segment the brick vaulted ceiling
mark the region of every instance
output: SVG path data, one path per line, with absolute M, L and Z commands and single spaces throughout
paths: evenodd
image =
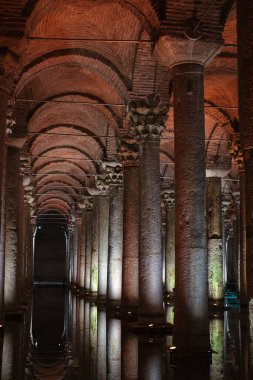
M 100 162 L 104 160 L 117 160 L 117 149 L 120 137 L 127 132 L 126 110 L 129 99 L 143 98 L 153 92 L 159 92 L 164 100 L 171 103 L 167 124 L 161 141 L 161 177 L 165 183 L 172 181 L 174 168 L 173 97 L 170 70 L 159 62 L 154 51 L 154 44 L 159 35 L 165 34 L 184 35 L 188 20 L 194 18 L 200 21 L 201 32 L 207 40 L 223 39 L 224 45 L 220 52 L 206 69 L 205 85 L 206 135 L 206 162 L 213 165 L 219 160 L 229 160 L 229 146 L 238 127 L 237 98 L 237 77 L 236 18 L 234 2 L 229 0 L 170 0 L 166 1 L 150 0 L 0 0 L 0 69 L 12 91 L 12 112 L 16 122 L 9 140 L 23 142 L 22 150 L 29 158 L 29 169 L 31 177 L 37 215 L 47 210 L 58 210 L 69 218 L 78 201 L 94 183 L 95 176 L 100 172 Z M 234 168 L 228 176 L 236 178 L 237 174 Z

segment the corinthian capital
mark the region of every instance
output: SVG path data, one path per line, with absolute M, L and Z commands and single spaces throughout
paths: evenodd
M 118 157 L 121 162 L 123 166 L 138 166 L 139 164 L 139 152 L 138 145 L 136 142 L 136 140 L 129 136 L 124 136 L 123 138 L 122 136 L 120 147 L 118 153 Z
M 166 207 L 174 207 L 175 203 L 175 196 L 174 183 L 170 183 L 172 184 L 167 188 L 162 191 L 161 196 L 162 204 Z
M 129 126 L 131 134 L 138 140 L 143 140 L 153 138 L 159 138 L 162 131 L 164 127 L 166 121 L 169 108 L 168 104 L 161 102 L 161 97 L 157 94 L 151 94 L 144 100 L 132 100 L 129 104 L 129 110 L 127 116 L 129 122 Z

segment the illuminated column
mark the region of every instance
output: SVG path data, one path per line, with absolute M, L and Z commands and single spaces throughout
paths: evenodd
M 237 164 L 239 175 L 239 190 L 238 194 L 235 194 L 236 203 L 237 211 L 237 220 L 239 239 L 238 243 L 239 247 L 239 252 L 240 256 L 239 263 L 240 272 L 239 279 L 239 284 L 240 302 L 241 306 L 246 306 L 248 301 L 247 294 L 247 282 L 246 259 L 246 226 L 245 189 L 245 170 L 243 157 L 243 153 L 241 149 L 240 134 L 236 133 L 231 144 L 230 149 L 230 153 L 233 158 Z
M 73 284 L 74 266 L 74 253 L 73 248 L 74 230 L 74 225 L 73 223 L 69 223 L 68 225 L 69 237 L 69 248 L 68 246 L 69 254 L 69 284 L 71 285 Z
M 122 283 L 122 266 L 123 244 L 123 198 L 122 177 L 121 164 L 110 164 L 108 163 L 106 167 L 106 180 L 110 187 L 110 193 L 109 191 L 110 199 L 109 236 L 108 274 L 108 291 L 107 298 L 111 301 L 121 301 Z
M 107 374 L 106 353 L 106 342 L 107 344 L 106 335 L 106 311 L 105 309 L 102 309 L 98 310 L 98 340 L 97 347 L 98 351 L 97 360 L 98 360 L 97 367 L 97 380 L 106 380 L 107 378 Z
M 147 97 L 147 101 L 134 101 L 129 104 L 129 112 L 128 114 L 130 129 L 135 136 L 139 144 L 140 176 L 140 199 L 139 262 L 139 298 L 138 323 L 147 323 L 151 320 L 155 323 L 163 323 L 165 319 L 163 304 L 162 275 L 163 260 L 161 242 L 161 226 L 160 173 L 160 135 L 164 127 L 164 123 L 167 115 L 168 107 L 160 102 L 160 98 L 157 94 Z
M 137 306 L 139 293 L 138 288 L 138 275 L 139 237 L 139 171 L 138 146 L 135 140 L 129 137 L 126 137 L 122 139 L 120 148 L 119 157 L 122 164 L 123 172 L 123 242 L 122 282 L 122 307 Z
M 162 194 L 162 200 L 165 206 L 166 214 L 166 224 L 165 247 L 165 289 L 167 294 L 171 294 L 174 292 L 175 284 L 175 204 L 174 197 L 175 199 L 174 186 L 172 183 L 170 188 L 163 191 Z
M 120 380 L 121 378 L 121 321 L 117 319 L 108 319 L 108 327 L 107 332 L 108 330 L 107 357 L 108 368 L 107 375 L 107 379 L 110 380 Z
M 200 352 L 207 354 L 210 348 L 208 310 L 208 293 L 206 211 L 205 149 L 204 83 L 204 65 L 210 62 L 213 57 L 217 54 L 221 45 L 217 42 L 207 42 L 201 39 L 195 40 L 185 37 L 166 35 L 160 37 L 157 43 L 156 50 L 162 63 L 172 68 L 174 107 L 175 161 L 175 240 L 176 244 L 175 281 L 175 326 L 173 330 L 175 346 L 177 347 L 177 355 L 194 355 Z
M 253 89 L 252 85 L 253 79 L 253 55 L 248 53 L 253 50 L 252 27 L 252 21 L 251 17 L 253 10 L 253 3 L 249 0 L 237 1 L 237 20 L 238 62 L 238 79 L 239 111 L 240 127 L 241 147 L 243 154 L 245 173 L 245 196 L 246 230 L 246 236 L 247 242 L 246 247 L 247 251 L 246 256 L 247 278 L 247 292 L 248 300 L 253 299 L 253 262 L 252 257 L 253 235 L 253 220 L 252 216 L 253 204 L 253 185 L 252 181 L 253 175 L 253 130 L 252 126 L 253 114 Z
M 91 264 L 91 270 L 90 291 L 91 295 L 96 296 L 97 296 L 98 290 L 98 197 L 94 197 L 92 215 L 92 243 Z
M 208 242 L 207 246 L 208 254 L 208 296 L 210 301 L 223 302 L 224 291 L 223 278 L 223 260 L 222 237 L 222 223 L 221 196 L 222 198 L 221 189 L 221 177 L 207 177 L 207 232 Z
M 97 196 L 98 218 L 98 295 L 100 299 L 106 299 L 107 295 L 107 289 L 108 267 L 108 249 L 109 227 L 109 187 L 104 178 L 101 177 L 96 180 L 96 186 L 99 191 L 100 189 L 100 195 Z
M 86 198 L 86 220 L 85 224 L 86 228 L 85 230 L 86 242 L 85 250 L 86 254 L 85 259 L 85 288 L 86 292 L 89 292 L 91 287 L 91 267 L 92 247 L 92 226 L 93 220 L 92 215 L 93 215 L 92 211 L 93 207 L 93 199 L 91 198 Z
M 20 154 L 19 149 L 12 147 L 8 147 L 7 151 L 6 192 L 6 213 L 5 236 L 5 271 L 4 294 L 5 311 L 18 311 L 20 304 L 21 289 L 20 285 L 21 277 L 20 265 L 21 257 L 18 247 L 18 221 L 19 199 L 19 181 L 20 159 Z
M 83 291 L 85 284 L 85 270 L 86 250 L 86 233 L 85 235 L 86 229 L 86 211 L 82 209 L 80 217 L 79 238 L 79 247 L 78 251 L 79 255 L 78 276 L 78 285 Z
M 75 229 L 74 236 L 74 280 L 74 284 L 77 285 L 79 284 L 80 264 L 80 243 L 81 223 L 81 217 L 80 212 L 77 212 L 76 217 Z

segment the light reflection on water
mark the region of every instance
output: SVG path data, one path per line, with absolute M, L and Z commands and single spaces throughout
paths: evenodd
M 111 309 L 106 308 L 104 304 L 90 302 L 69 293 L 60 288 L 42 288 L 35 289 L 30 309 L 29 306 L 23 320 L 15 320 L 7 321 L 4 338 L 0 347 L 2 354 L 1 380 L 45 379 L 70 380 L 84 379 L 89 380 L 187 380 L 250 380 L 252 372 L 252 349 L 253 345 L 248 315 L 246 309 L 240 316 L 239 309 L 230 310 L 210 317 L 210 338 L 213 352 L 211 366 L 203 365 L 200 359 L 197 363 L 177 363 L 175 367 L 170 357 L 169 347 L 174 343 L 171 336 L 142 335 L 132 333 L 128 328 L 127 321 L 121 321 Z M 171 322 L 173 318 L 173 306 L 167 304 L 166 313 L 167 319 Z

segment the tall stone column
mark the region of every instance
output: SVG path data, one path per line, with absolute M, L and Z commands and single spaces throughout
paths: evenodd
M 19 182 L 20 154 L 19 149 L 12 147 L 8 147 L 7 154 L 6 190 L 6 213 L 5 236 L 5 271 L 4 294 L 5 311 L 13 312 L 19 310 L 21 299 L 21 272 L 20 268 L 21 260 L 21 253 L 18 249 L 18 222 L 19 200 Z
M 123 245 L 123 198 L 122 175 L 121 164 L 107 164 L 106 171 L 106 180 L 110 187 L 109 196 L 109 241 L 108 264 L 108 278 L 107 297 L 109 301 L 121 302 L 122 284 L 122 267 Z
M 93 201 L 92 220 L 92 244 L 91 265 L 91 269 L 90 292 L 92 296 L 97 296 L 98 292 L 98 244 L 99 240 L 98 233 L 98 197 L 96 196 Z
M 130 103 L 128 116 L 129 120 L 130 129 L 139 143 L 140 179 L 140 212 L 139 249 L 139 298 L 138 323 L 142 323 L 147 324 L 151 321 L 159 324 L 165 322 L 165 317 L 163 305 L 162 273 L 163 262 L 161 240 L 161 221 L 160 180 L 160 135 L 163 129 L 168 109 L 167 105 L 162 104 L 158 95 L 152 95 L 147 98 L 147 101 L 136 101 Z
M 5 189 L 6 167 L 6 149 L 5 145 L 6 135 L 6 122 L 8 102 L 9 94 L 5 87 L 2 86 L 2 79 L 0 76 L 0 325 L 3 326 L 4 297 L 4 272 L 5 260 L 4 256 L 5 230 Z
M 161 36 L 157 43 L 156 49 L 161 61 L 168 66 L 172 68 L 174 108 L 175 160 L 175 213 L 176 217 L 175 226 L 176 257 L 175 302 L 175 323 L 173 333 L 178 355 L 194 355 L 200 353 L 207 354 L 210 348 L 208 311 L 207 264 L 206 200 L 205 159 L 204 75 L 204 66 L 217 54 L 220 44 L 216 42 L 208 42 L 202 39 L 193 40 L 186 37 L 168 36 Z
M 250 0 L 237 1 L 237 32 L 238 70 L 239 115 L 240 123 L 241 148 L 243 152 L 243 156 L 245 168 L 245 199 L 246 221 L 246 246 L 247 286 L 248 300 L 253 299 L 253 255 L 252 251 L 253 241 L 253 217 L 252 213 L 253 207 L 253 184 L 252 180 L 253 176 L 253 57 L 251 53 L 253 46 L 253 40 L 252 36 L 253 24 L 252 20 L 253 4 Z
M 108 249 L 109 227 L 109 186 L 103 178 L 99 178 L 96 182 L 96 186 L 100 191 L 100 195 L 97 196 L 98 218 L 98 297 L 101 299 L 106 299 L 107 295 L 107 289 L 108 267 Z
M 174 293 L 175 283 L 175 201 L 174 184 L 171 184 L 171 188 L 165 189 L 162 193 L 162 200 L 165 206 L 166 216 L 166 223 L 165 244 L 165 290 L 168 295 Z
M 91 288 L 91 267 L 92 247 L 92 226 L 93 220 L 92 216 L 93 216 L 92 212 L 93 206 L 93 199 L 91 198 L 86 198 L 86 204 L 85 208 L 86 212 L 86 220 L 85 227 L 86 225 L 85 233 L 86 239 L 85 254 L 86 252 L 85 261 L 85 292 L 89 292 Z
M 211 302 L 223 302 L 224 291 L 223 276 L 223 260 L 222 237 L 222 209 L 221 200 L 222 196 L 221 191 L 221 177 L 211 177 L 207 177 L 207 233 L 208 241 L 207 245 L 208 253 L 208 297 Z
M 121 304 L 123 308 L 134 307 L 138 305 L 139 288 L 138 271 L 139 265 L 138 261 L 139 251 L 139 171 L 138 148 L 135 140 L 129 136 L 122 139 L 119 153 L 119 157 L 122 164 L 123 178 L 123 250 L 122 273 L 122 299 Z
M 69 233 L 69 248 L 68 246 L 69 254 L 68 252 L 69 260 L 69 274 L 68 272 L 69 278 L 69 284 L 72 285 L 73 285 L 74 281 L 74 234 L 75 228 L 73 223 L 69 223 L 68 227 Z
M 79 264 L 78 269 L 79 267 L 78 276 L 78 285 L 83 291 L 85 284 L 85 268 L 86 248 L 86 233 L 85 235 L 86 227 L 86 210 L 82 210 L 81 213 L 81 222 L 79 234 Z
M 239 238 L 240 265 L 240 302 L 241 306 L 246 306 L 248 301 L 247 294 L 247 286 L 246 263 L 246 216 L 245 181 L 245 170 L 243 158 L 243 153 L 241 149 L 240 136 L 238 132 L 234 137 L 234 138 L 231 144 L 230 152 L 235 161 L 236 161 L 239 173 L 239 191 L 238 202 L 239 213 L 237 208 L 238 220 L 238 228 L 240 237 Z

